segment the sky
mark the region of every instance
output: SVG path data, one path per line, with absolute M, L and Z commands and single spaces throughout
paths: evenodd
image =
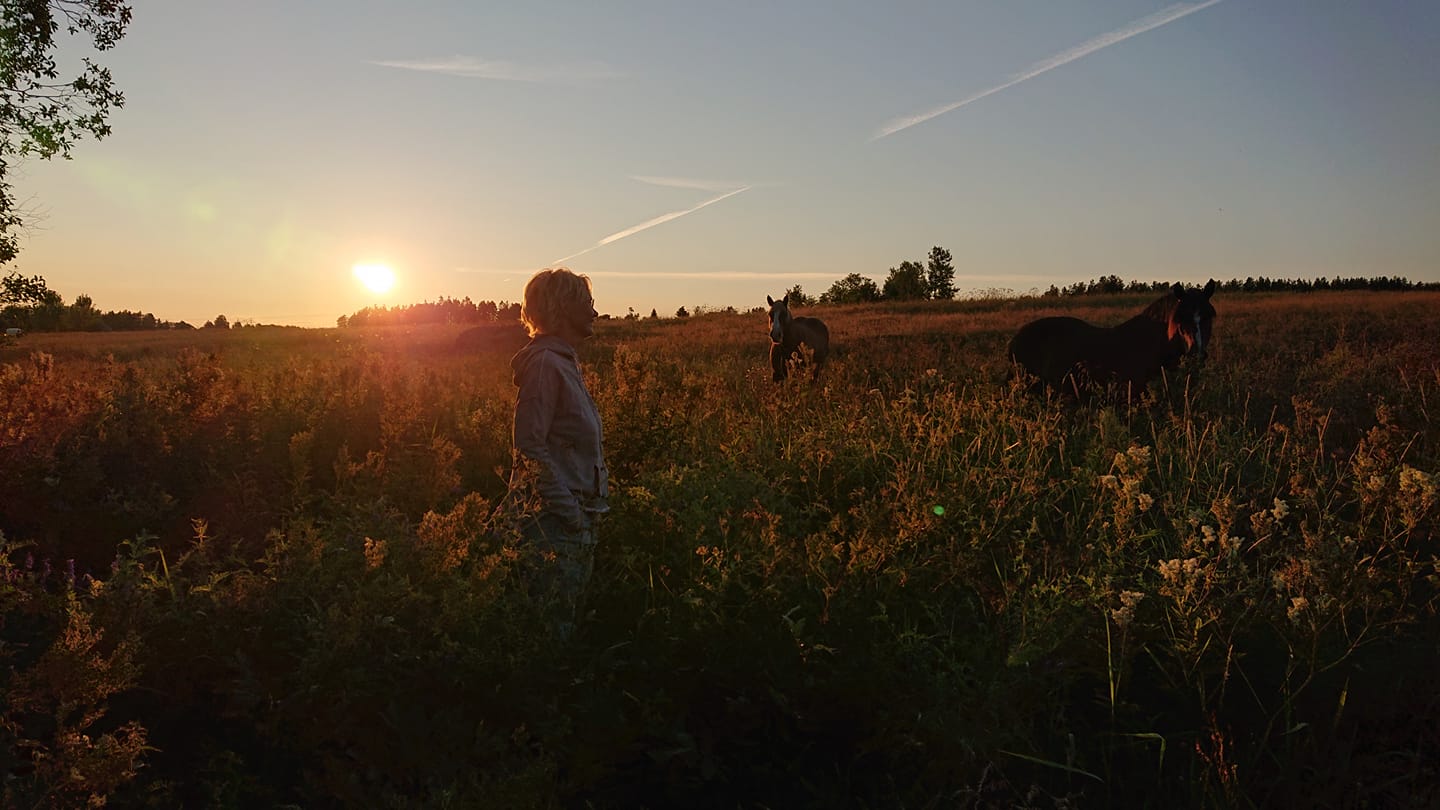
M 455 298 L 516 302 L 534 270 L 561 265 L 591 277 L 599 312 L 673 315 L 678 308 L 752 308 L 796 285 L 815 296 L 853 272 L 883 283 L 890 269 L 940 246 L 952 252 L 960 294 L 1023 293 L 1109 275 L 1148 281 L 1381 275 L 1440 282 L 1440 68 L 1440 3 L 1411 0 L 1042 0 L 689 2 L 482 2 L 414 0 L 134 0 L 134 23 L 119 46 L 98 56 L 127 98 L 107 139 L 79 143 L 71 160 L 21 163 L 11 178 L 32 222 L 14 269 L 41 276 L 69 302 L 86 293 L 101 310 L 134 310 L 198 324 L 210 319 L 323 327 L 362 308 Z M 379 293 L 359 282 L 357 264 L 392 268 L 395 285 Z

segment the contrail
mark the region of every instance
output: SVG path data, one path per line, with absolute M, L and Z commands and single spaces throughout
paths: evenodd
M 554 260 L 553 264 L 561 264 L 606 245 L 653 227 L 673 220 L 699 210 L 703 208 L 750 189 L 749 185 L 720 195 L 705 201 L 689 209 L 668 213 L 610 235 L 602 239 L 594 245 L 586 249 L 562 258 Z
M 1154 29 L 1219 3 L 1222 0 L 1206 0 L 1196 4 L 1178 4 L 1137 20 L 1117 30 L 1101 35 L 1035 64 L 998 85 L 956 102 L 941 106 L 917 115 L 894 119 L 882 127 L 870 140 L 874 141 L 960 108 L 1105 48 Z
M 739 280 L 770 279 L 777 279 L 776 273 L 749 271 L 623 271 L 587 270 L 585 274 L 595 277 L 610 277 L 672 279 Z M 834 278 L 834 272 L 786 272 L 783 278 L 822 279 L 828 280 Z
M 596 270 L 586 269 L 586 275 L 594 277 L 673 279 L 742 280 L 765 279 L 773 279 L 777 276 L 772 272 L 746 271 L 642 271 L 616 270 Z M 455 268 L 457 273 L 511 276 L 527 275 L 544 268 L 531 267 L 520 270 L 499 269 Z M 833 279 L 834 272 L 818 272 L 803 271 L 785 273 L 784 278 L 821 279 Z M 1011 278 L 1015 276 L 997 276 L 997 278 Z
M 665 187 L 701 190 L 715 192 L 731 191 L 742 185 L 748 188 L 753 188 L 753 184 L 674 177 L 632 175 L 631 179 L 650 185 Z
M 408 60 L 372 60 L 370 64 L 391 68 L 469 78 L 505 81 L 541 83 L 576 83 L 621 78 L 623 74 L 608 65 L 596 63 L 569 65 L 527 65 L 501 60 L 485 60 L 464 56 Z

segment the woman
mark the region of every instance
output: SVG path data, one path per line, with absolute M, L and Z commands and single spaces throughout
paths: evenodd
M 515 505 L 523 507 L 522 536 L 541 555 L 539 587 L 558 601 L 560 635 L 569 636 L 592 569 L 598 515 L 608 511 L 608 473 L 603 459 L 602 426 L 597 407 L 586 389 L 577 361 L 576 346 L 593 335 L 595 312 L 589 278 L 561 268 L 538 271 L 526 286 L 520 315 L 532 340 L 511 359 L 515 383 L 519 389 L 515 408 L 513 436 L 514 458 L 509 491 Z

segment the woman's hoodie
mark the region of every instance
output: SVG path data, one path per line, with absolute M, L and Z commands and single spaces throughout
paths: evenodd
M 515 383 L 519 389 L 515 409 L 513 444 L 517 454 L 510 484 L 512 495 L 531 487 L 540 498 L 542 511 L 557 515 L 573 528 L 582 527 L 585 514 L 608 511 L 608 474 L 603 457 L 602 426 L 597 407 L 585 387 L 574 347 L 556 336 L 538 334 L 511 359 Z

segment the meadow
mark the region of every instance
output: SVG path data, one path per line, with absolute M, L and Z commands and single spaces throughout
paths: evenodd
M 5 807 L 761 808 L 1432 807 L 1440 803 L 1440 623 L 1437 619 L 1437 484 L 1440 474 L 1440 292 L 1221 294 L 1210 362 L 1155 382 L 1152 400 L 1132 408 L 1038 398 L 1008 378 L 1005 342 L 1024 321 L 1053 313 L 1118 324 L 1154 296 L 1067 297 L 796 308 L 827 320 L 836 351 L 819 381 L 770 382 L 764 314 L 602 321 L 580 359 L 604 420 L 613 493 L 584 619 L 568 643 L 552 637 L 522 574 L 525 556 L 493 509 L 504 492 L 514 394 L 508 359 L 523 341 L 510 327 L 457 347 L 458 327 L 30 335 L 0 345 L 0 787 Z

